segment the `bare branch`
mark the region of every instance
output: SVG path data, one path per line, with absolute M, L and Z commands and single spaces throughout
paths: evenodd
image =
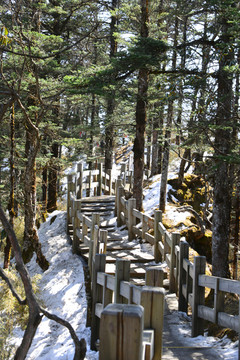
M 12 285 L 10 280 L 5 273 L 1 267 L 0 269 L 0 276 L 7 284 L 13 296 L 16 298 L 20 305 L 26 305 L 27 303 L 27 299 L 21 299 L 21 298 L 17 293 L 14 288 L 13 285 Z

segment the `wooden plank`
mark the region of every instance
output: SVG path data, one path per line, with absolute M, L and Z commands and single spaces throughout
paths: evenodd
M 91 203 L 91 202 L 95 203 L 97 202 L 102 203 L 107 202 L 105 203 L 110 202 L 114 202 L 115 200 L 115 196 L 103 195 L 102 196 L 88 197 L 83 198 L 81 199 L 82 203 L 82 204 L 87 203 Z
M 208 307 L 203 305 L 199 305 L 198 308 L 198 317 L 200 317 L 202 319 L 212 322 L 214 322 L 214 309 Z
M 219 290 L 222 291 L 226 292 L 233 293 L 240 295 L 240 281 L 227 279 L 221 278 L 219 281 Z
M 103 272 L 98 272 L 97 275 L 97 283 L 102 286 L 104 286 L 105 278 L 105 273 Z
M 99 303 L 96 303 L 95 306 L 95 314 L 100 320 L 101 316 L 103 309 L 103 304 Z
M 158 229 L 162 235 L 163 236 L 167 230 L 166 229 L 162 223 L 160 221 L 158 224 Z
M 154 245 L 154 236 L 150 235 L 152 234 L 146 233 L 145 232 L 145 237 L 146 241 L 152 245 Z
M 223 312 L 219 312 L 218 315 L 218 325 L 232 329 L 236 331 L 237 333 L 239 330 L 239 316 L 236 316 L 228 314 Z
M 133 226 L 132 228 L 132 232 L 136 235 L 140 237 L 141 237 L 142 233 L 141 228 L 140 230 L 137 226 Z
M 130 300 L 131 290 L 130 292 L 130 287 L 131 287 L 129 282 L 125 281 L 121 281 L 120 286 L 120 295 L 126 299 Z
M 115 289 L 115 277 L 111 275 L 107 275 L 107 280 L 106 287 L 110 290 L 114 291 Z
M 142 221 L 143 213 L 134 208 L 132 210 L 133 217 L 134 216 L 140 220 L 141 221 Z
M 199 286 L 211 288 L 209 289 L 215 289 L 216 281 L 216 277 L 207 275 L 200 274 L 202 275 L 199 275 L 198 280 Z

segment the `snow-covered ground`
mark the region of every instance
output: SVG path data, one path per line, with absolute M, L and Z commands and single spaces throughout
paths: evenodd
M 71 247 L 67 242 L 66 227 L 66 214 L 63 212 L 55 211 L 50 215 L 45 223 L 40 226 L 39 235 L 43 251 L 50 263 L 49 269 L 43 273 L 36 263 L 34 257 L 28 265 L 28 270 L 32 276 L 38 273 L 42 275 L 39 285 L 41 291 L 40 298 L 47 310 L 64 318 L 71 323 L 80 338 L 84 337 L 87 343 L 87 349 L 86 360 L 93 360 L 98 359 L 98 353 L 91 351 L 89 346 L 90 340 L 90 329 L 86 327 L 87 303 L 84 282 L 84 275 L 82 262 L 78 256 L 72 254 Z M 43 317 L 26 360 L 73 360 L 74 346 L 67 330 L 59 325 L 45 318 Z M 191 338 L 191 330 L 189 318 L 185 314 L 175 311 L 169 315 L 169 321 L 176 336 L 187 346 L 194 346 L 213 347 L 219 352 L 219 358 L 230 360 L 238 360 L 238 343 L 233 343 L 225 337 L 220 340 L 209 336 Z M 145 193 L 144 206 L 147 213 L 153 213 L 154 208 L 158 207 L 159 181 L 159 177 L 156 177 L 151 185 Z M 23 333 L 19 328 L 15 330 L 13 343 L 19 343 Z M 171 209 L 173 218 L 182 215 Z M 149 248 L 146 245 L 144 251 Z

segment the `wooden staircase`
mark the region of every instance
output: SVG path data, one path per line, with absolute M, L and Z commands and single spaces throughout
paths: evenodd
M 116 217 L 114 217 L 115 205 L 115 196 L 102 195 L 104 196 L 90 197 L 81 199 L 81 213 L 91 218 L 94 213 L 100 214 L 100 223 L 99 230 L 107 230 L 108 234 L 107 236 L 106 263 L 106 273 L 111 274 L 115 274 L 116 259 L 123 259 L 131 261 L 130 274 L 131 278 L 136 279 L 138 283 L 145 278 L 146 268 L 150 266 L 151 262 L 154 262 L 154 257 L 148 253 L 141 251 L 141 247 L 138 241 L 136 240 L 129 242 L 125 227 L 117 228 L 116 221 Z M 83 244 L 79 244 L 79 249 L 82 256 L 88 262 L 89 252 L 89 247 Z

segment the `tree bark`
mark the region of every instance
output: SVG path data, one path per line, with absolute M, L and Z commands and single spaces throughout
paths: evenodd
M 215 173 L 213 195 L 213 205 L 212 248 L 212 272 L 214 276 L 225 277 L 229 277 L 229 266 L 228 262 L 229 246 L 230 221 L 231 205 L 231 194 L 232 190 L 229 175 L 229 164 L 226 158 L 231 154 L 231 127 L 229 126 L 232 115 L 232 75 L 225 68 L 231 64 L 233 55 L 230 46 L 229 25 L 226 18 L 222 18 L 222 32 L 221 41 L 222 45 L 219 63 L 218 82 L 218 105 L 216 117 L 216 123 L 217 129 L 215 133 L 215 150 L 214 159 L 216 168 Z
M 160 190 L 159 205 L 159 209 L 163 212 L 165 212 L 166 204 L 167 185 L 170 150 L 171 138 L 171 133 L 172 125 L 174 114 L 174 99 L 172 95 L 172 97 L 168 103 L 168 108 L 167 121 L 165 133 L 165 139 L 163 157 L 162 165 Z M 177 45 L 178 31 L 178 20 L 177 16 L 175 20 L 174 43 L 174 47 L 178 46 Z M 176 69 L 177 55 L 175 50 L 174 49 L 173 54 L 172 67 L 175 72 Z M 175 95 L 176 90 L 176 86 L 174 84 L 171 92 Z
M 115 93 L 113 90 L 107 101 L 106 121 L 105 128 L 105 169 L 108 170 L 112 169 L 113 159 L 114 136 L 114 124 L 113 115 L 115 107 Z M 117 18 L 115 14 L 111 16 L 110 31 L 110 60 L 116 55 L 117 51 L 117 42 L 114 34 L 117 30 Z M 112 0 L 112 11 L 116 10 L 119 5 L 119 0 Z
M 51 149 L 52 147 L 52 158 L 49 164 L 48 169 L 48 193 L 47 210 L 48 212 L 52 212 L 56 210 L 57 208 L 57 189 L 58 171 L 58 167 L 56 163 L 57 160 L 59 156 L 59 146 L 57 143 L 53 143 Z
M 15 205 L 14 196 L 15 181 L 14 172 L 14 164 L 15 142 L 15 115 L 14 102 L 12 105 L 12 112 L 10 120 L 10 144 L 11 142 L 10 151 L 10 158 L 9 162 L 10 166 L 10 196 L 8 208 L 9 211 L 10 223 L 13 228 L 14 217 L 15 213 L 14 209 Z M 9 239 L 7 236 L 6 241 L 6 245 L 4 249 L 4 269 L 8 268 L 10 263 L 11 251 L 11 244 Z
M 144 160 L 145 135 L 145 131 L 147 118 L 147 103 L 148 81 L 149 74 L 147 68 L 143 68 L 139 70 L 138 79 L 138 88 L 136 108 L 136 132 L 133 149 L 134 155 L 134 175 L 133 196 L 136 200 L 136 207 L 138 210 L 142 210 L 142 202 L 143 182 Z M 141 37 L 147 38 L 149 33 L 148 28 L 149 17 L 148 0 L 141 0 Z

